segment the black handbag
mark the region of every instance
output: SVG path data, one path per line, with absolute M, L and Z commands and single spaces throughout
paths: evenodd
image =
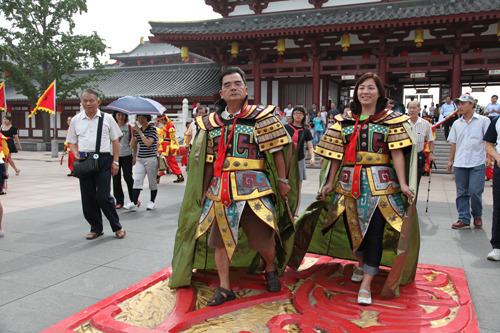
M 103 125 L 104 113 L 102 113 L 102 117 L 100 117 L 98 124 L 95 153 L 91 156 L 87 156 L 83 161 L 76 160 L 73 164 L 73 175 L 78 178 L 81 179 L 87 178 L 99 172 L 99 165 L 98 161 L 100 149 L 101 141 L 102 127 Z

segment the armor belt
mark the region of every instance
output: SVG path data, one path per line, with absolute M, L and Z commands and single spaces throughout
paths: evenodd
M 371 152 L 360 151 L 356 151 L 356 165 L 386 165 L 390 163 L 390 156 L 387 154 L 379 154 Z M 347 162 L 346 165 L 354 165 L 353 163 Z
M 265 170 L 265 160 L 259 160 L 243 158 L 231 157 L 226 157 L 223 163 L 222 167 L 222 171 L 228 171 L 251 170 Z

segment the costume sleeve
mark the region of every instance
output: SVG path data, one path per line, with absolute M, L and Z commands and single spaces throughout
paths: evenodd
M 485 134 L 483 138 L 484 141 L 492 143 L 496 143 L 498 135 L 496 127 L 498 120 L 499 117 L 496 117 L 491 121 Z
M 341 123 L 337 122 L 329 128 L 321 138 L 320 142 L 316 145 L 315 153 L 325 158 L 332 159 L 342 160 L 345 150 L 344 145 L 344 141 L 342 135 L 342 130 Z
M 398 123 L 396 124 L 392 124 L 389 126 L 388 137 L 388 145 L 390 150 L 399 149 L 407 147 L 413 145 L 410 137 L 402 123 Z
M 256 140 L 259 144 L 259 148 L 262 152 L 284 146 L 290 143 L 287 132 L 282 124 L 275 115 L 270 114 L 264 118 L 258 120 L 255 125 L 255 136 Z

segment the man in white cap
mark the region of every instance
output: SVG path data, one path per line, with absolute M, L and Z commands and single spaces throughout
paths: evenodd
M 454 101 L 455 102 L 462 117 L 453 123 L 448 139 L 451 144 L 449 160 L 447 167 L 448 172 L 455 174 L 455 179 L 457 194 L 456 203 L 458 214 L 458 221 L 452 225 L 452 229 L 457 229 L 470 228 L 471 212 L 473 219 L 475 228 L 482 228 L 482 194 L 484 190 L 485 169 L 491 165 L 491 161 L 487 156 L 483 139 L 489 125 L 490 121 L 487 117 L 478 114 L 474 112 L 474 98 L 469 94 L 464 94 Z

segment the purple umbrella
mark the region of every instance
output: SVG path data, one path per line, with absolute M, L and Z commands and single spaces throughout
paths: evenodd
M 151 99 L 135 96 L 125 96 L 107 105 L 107 108 L 131 115 L 162 115 L 166 108 L 159 103 Z

